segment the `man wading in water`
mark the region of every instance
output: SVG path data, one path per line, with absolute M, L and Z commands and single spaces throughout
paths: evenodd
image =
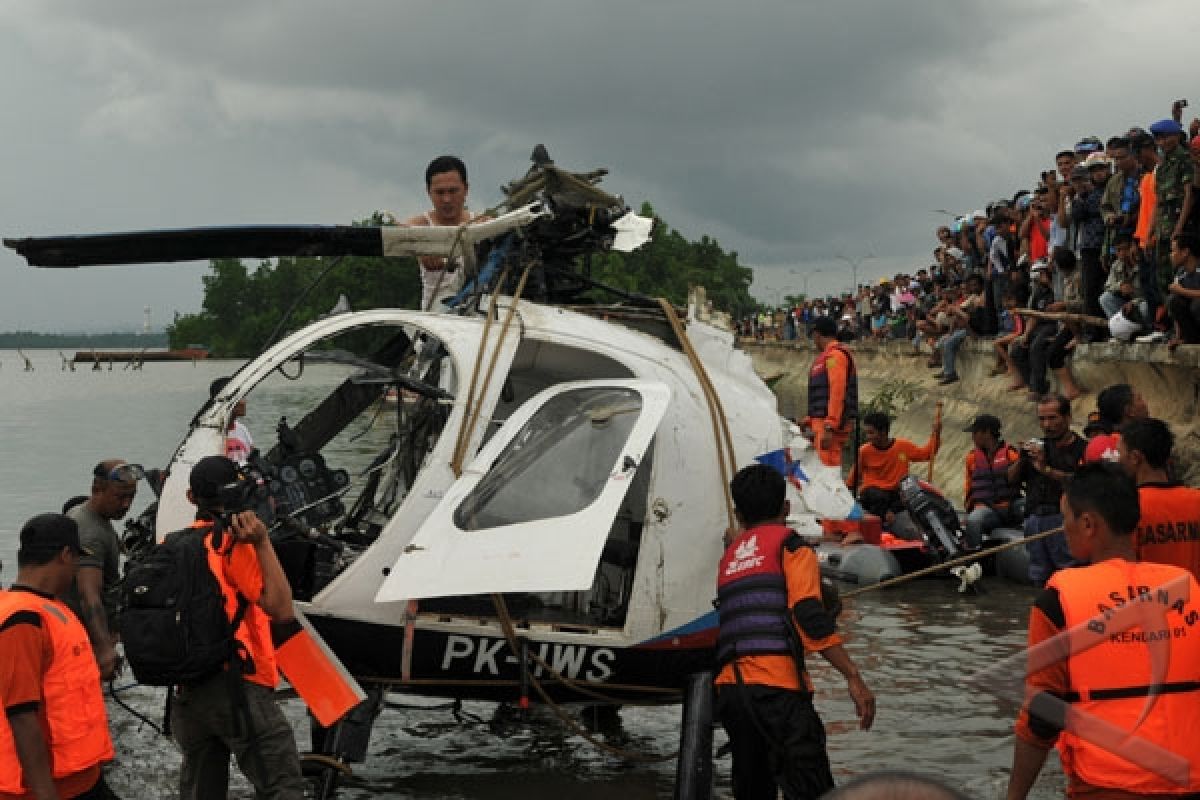
M 742 468 L 731 482 L 730 490 L 741 529 L 720 560 L 717 585 L 719 609 L 718 660 L 722 668 L 715 680 L 717 691 L 716 714 L 727 731 L 732 748 L 734 797 L 738 800 L 775 800 L 780 787 L 789 800 L 819 797 L 834 786 L 826 749 L 823 723 L 812 705 L 813 686 L 804 665 L 804 653 L 816 651 L 843 676 L 863 730 L 871 728 L 875 713 L 875 698 L 843 646 L 832 616 L 822 602 L 821 582 L 815 551 L 785 525 L 789 507 L 783 475 L 762 464 Z

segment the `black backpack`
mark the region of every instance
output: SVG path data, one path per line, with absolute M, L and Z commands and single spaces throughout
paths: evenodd
M 237 610 L 232 622 L 226 614 L 220 585 L 208 565 L 205 539 L 211 532 L 219 544 L 222 532 L 205 527 L 184 529 L 168 535 L 163 542 L 152 548 L 145 558 L 128 569 L 121 588 L 119 627 L 125 655 L 138 682 L 152 686 L 190 685 L 203 681 L 233 662 L 238 651 L 235 635 L 249 602 L 239 594 Z

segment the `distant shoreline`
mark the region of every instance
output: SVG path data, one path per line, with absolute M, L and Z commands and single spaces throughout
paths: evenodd
M 165 332 L 144 334 L 138 333 L 39 333 L 19 331 L 0 333 L 0 349 L 51 349 L 60 348 L 83 349 L 140 349 L 144 348 L 163 349 L 168 346 L 168 338 Z

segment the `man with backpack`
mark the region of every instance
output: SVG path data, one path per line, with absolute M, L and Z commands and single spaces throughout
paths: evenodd
M 250 480 L 234 462 L 220 455 L 201 459 L 190 472 L 188 499 L 197 506 L 196 520 L 188 531 L 202 540 L 208 568 L 220 589 L 234 640 L 232 661 L 208 677 L 178 686 L 171 700 L 171 726 L 183 755 L 180 779 L 182 800 L 225 797 L 228 789 L 229 759 L 231 752 L 259 798 L 302 798 L 305 790 L 293 730 L 274 700 L 274 691 L 279 679 L 270 631 L 271 622 L 293 619 L 292 592 L 262 521 L 251 511 L 240 510 L 237 498 L 250 497 Z

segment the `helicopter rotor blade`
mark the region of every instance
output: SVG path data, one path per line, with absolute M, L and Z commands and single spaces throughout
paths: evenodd
M 6 238 L 2 242 L 36 267 L 63 267 L 170 262 L 230 258 L 266 258 L 288 256 L 368 256 L 445 255 L 453 250 L 473 247 L 476 243 L 551 216 L 551 211 L 540 203 L 531 203 L 495 218 L 465 226 L 349 226 L 281 225 L 213 227 L 46 237 Z
M 5 237 L 4 244 L 25 258 L 33 267 L 66 267 L 187 261 L 242 257 L 257 258 L 292 256 L 382 255 L 382 238 L 378 227 L 276 225 L 216 227 L 9 239 Z

